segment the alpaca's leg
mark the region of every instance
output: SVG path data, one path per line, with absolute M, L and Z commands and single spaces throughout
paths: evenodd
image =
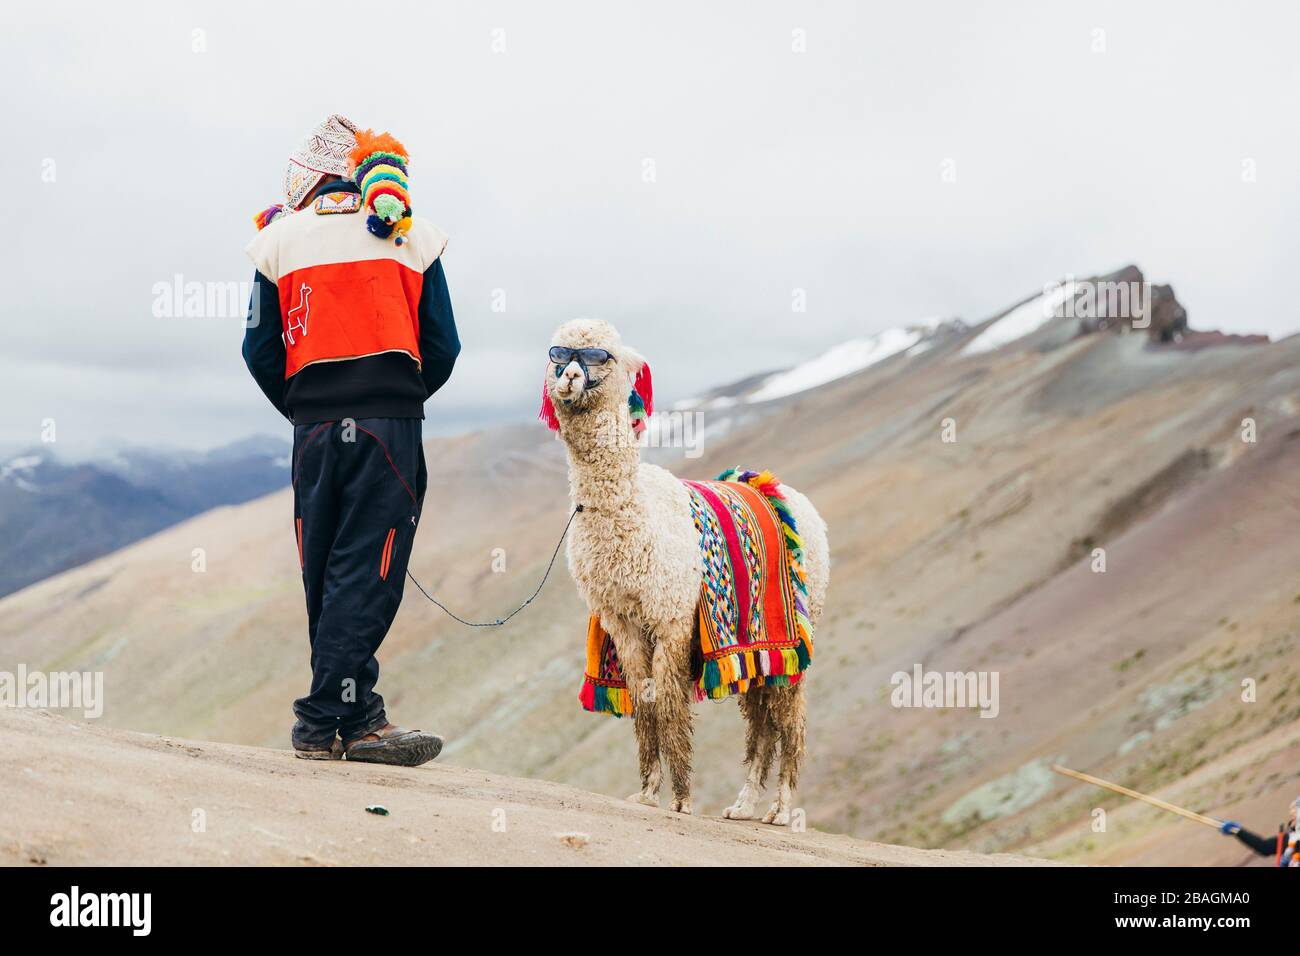
M 763 822 L 781 826 L 790 822 L 792 800 L 805 752 L 806 705 L 802 681 L 793 687 L 775 688 L 771 708 L 774 722 L 779 730 L 781 746 L 781 761 L 778 794 L 767 814 L 763 818 Z
M 648 693 L 645 685 L 648 677 L 637 681 L 632 692 L 636 694 L 633 719 L 634 730 L 637 741 L 641 783 L 641 790 L 628 796 L 630 801 L 658 807 L 661 782 L 660 743 L 658 729 L 658 710 L 652 694 Z
M 767 778 L 774 759 L 779 738 L 779 731 L 774 719 L 772 710 L 773 692 L 771 688 L 755 688 L 761 706 L 761 719 L 752 749 L 747 734 L 747 761 L 752 764 L 753 776 L 758 789 L 764 789 L 767 784 Z M 742 698 L 750 696 L 746 694 Z
M 628 796 L 628 800 L 650 806 L 658 806 L 661 781 L 660 746 L 658 731 L 658 717 L 653 684 L 648 642 L 639 627 L 620 619 L 613 619 L 606 626 L 614 642 L 628 690 L 633 699 L 633 726 L 638 748 L 641 789 Z
M 772 719 L 769 703 L 772 691 L 768 688 L 757 687 L 739 696 L 739 706 L 747 724 L 746 735 L 746 749 L 744 762 L 748 769 L 747 779 L 734 803 L 723 810 L 723 817 L 730 819 L 750 819 L 754 816 L 755 802 L 759 793 L 766 786 L 766 780 L 774 755 L 778 734 Z
M 659 742 L 667 762 L 673 793 L 672 809 L 676 812 L 691 814 L 690 781 L 692 746 L 692 713 L 690 696 L 689 657 L 690 625 L 686 624 L 684 633 L 660 639 L 655 648 L 652 661 Z

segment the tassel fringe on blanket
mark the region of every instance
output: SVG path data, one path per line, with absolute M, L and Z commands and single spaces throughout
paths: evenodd
M 759 686 L 787 686 L 798 682 L 812 661 L 813 648 L 802 540 L 778 479 L 771 473 L 732 469 L 710 482 L 684 481 L 690 493 L 693 517 L 698 532 L 704 569 L 698 608 L 698 627 L 702 667 L 693 677 L 696 699 L 723 699 Z M 622 716 L 634 712 L 634 699 L 624 680 L 612 640 L 593 614 L 588 623 L 586 671 L 580 699 L 585 710 Z

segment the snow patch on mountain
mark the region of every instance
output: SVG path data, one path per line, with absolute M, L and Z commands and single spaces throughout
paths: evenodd
M 911 326 L 888 329 L 871 336 L 840 343 L 815 358 L 782 372 L 770 376 L 754 391 L 745 397 L 745 401 L 751 403 L 767 401 L 804 391 L 844 377 L 874 365 L 894 355 L 905 352 L 916 354 L 927 349 L 933 343 L 926 340 L 939 324 L 937 319 Z
M 34 471 L 44 461 L 40 455 L 24 455 L 12 459 L 0 468 L 0 481 L 11 481 L 18 487 L 26 491 L 38 491 L 36 485 L 30 480 Z
M 968 343 L 962 350 L 963 355 L 981 354 L 998 349 L 1039 329 L 1061 313 L 1062 305 L 1075 294 L 1075 282 L 1069 281 L 1013 309 L 987 327 Z

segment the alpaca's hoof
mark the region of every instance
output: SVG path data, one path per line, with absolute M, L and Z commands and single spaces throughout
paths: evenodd
M 626 799 L 630 802 L 658 808 L 658 795 L 644 791 L 639 791 L 629 795 Z
M 737 803 L 726 808 L 721 812 L 724 818 L 735 820 L 745 820 L 752 819 L 754 815 L 754 807 L 752 803 Z
M 675 798 L 672 802 L 671 811 L 690 815 L 692 812 L 691 802 L 689 797 L 679 799 Z
M 763 823 L 778 826 L 785 826 L 789 824 L 791 815 L 789 810 L 780 808 L 774 806 L 765 814 L 762 821 Z

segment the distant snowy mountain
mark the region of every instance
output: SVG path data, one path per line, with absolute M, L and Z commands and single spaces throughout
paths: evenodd
M 744 399 L 749 402 L 761 402 L 783 397 L 828 383 L 876 364 L 893 355 L 913 349 L 924 350 L 925 343 L 939 323 L 934 321 L 904 328 L 891 328 L 866 338 L 850 340 L 835 346 L 818 356 L 788 370 L 771 376 Z
M 961 352 L 964 356 L 992 351 L 1033 333 L 1059 315 L 1064 304 L 1076 293 L 1076 283 L 1069 281 L 1012 309 L 986 327 L 965 345 Z
M 919 355 L 951 335 L 965 332 L 966 326 L 959 320 L 930 319 L 902 327 L 892 328 L 861 338 L 848 340 L 833 346 L 818 356 L 785 370 L 760 374 L 728 385 L 699 397 L 678 401 L 673 407 L 678 410 L 716 410 L 771 401 L 804 392 L 859 372 L 896 355 Z
M 41 455 L 19 455 L 0 467 L 0 482 L 10 481 L 23 490 L 37 491 L 32 479 L 36 470 L 44 462 Z
M 674 450 L 689 439 L 700 448 L 779 410 L 786 399 L 807 393 L 862 372 L 896 357 L 905 360 L 943 346 L 955 345 L 969 334 L 969 328 L 959 319 L 931 319 L 841 342 L 816 356 L 787 369 L 763 372 L 723 385 L 701 395 L 673 402 L 672 409 L 676 416 L 651 416 L 645 453 L 650 461 L 667 460 Z M 682 416 L 693 417 L 692 422 L 682 422 Z
M 128 448 L 101 459 L 71 463 L 63 461 L 47 449 L 31 449 L 0 462 L 0 596 L 57 573 L 88 561 L 218 505 L 238 504 L 285 486 L 289 481 L 289 443 L 258 437 L 208 452 L 162 451 Z

